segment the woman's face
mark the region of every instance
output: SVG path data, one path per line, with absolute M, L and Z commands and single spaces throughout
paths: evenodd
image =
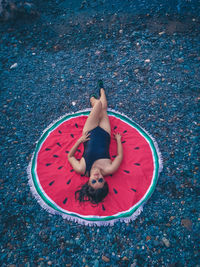
M 89 182 L 88 182 L 90 186 L 94 188 L 95 190 L 103 187 L 105 183 L 104 177 L 102 175 L 99 169 L 96 169 L 92 171 L 89 179 Z

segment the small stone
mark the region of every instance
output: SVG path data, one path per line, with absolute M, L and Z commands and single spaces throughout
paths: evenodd
M 48 265 L 52 265 L 52 262 L 50 261 L 47 262 Z
M 13 63 L 15 64 L 11 65 L 10 69 L 16 68 L 18 65 L 17 63 Z
M 73 101 L 72 104 L 74 107 L 76 104 L 76 102 Z
M 123 32 L 122 28 L 120 31 L 119 29 L 119 33 L 122 34 Z
M 129 261 L 129 259 L 125 256 L 121 259 L 124 261 Z
M 170 247 L 170 243 L 168 239 L 164 237 L 163 236 L 162 240 L 164 244 L 166 247 Z
M 154 246 L 157 247 L 160 245 L 160 242 L 156 240 L 154 240 L 153 243 Z
M 146 59 L 145 62 L 146 63 L 150 63 L 150 59 Z
M 132 262 L 131 267 L 136 267 L 137 265 L 137 259 L 134 259 L 133 264 Z
M 146 241 L 151 240 L 151 236 L 147 236 L 146 239 Z
M 99 267 L 99 261 L 96 259 L 94 262 L 94 267 Z
M 182 225 L 189 230 L 193 229 L 192 228 L 192 221 L 189 219 L 182 219 L 181 222 Z
M 111 260 L 109 258 L 103 255 L 102 258 L 103 261 L 105 262 L 109 262 Z
M 183 63 L 184 61 L 184 59 L 182 58 L 178 58 L 177 60 L 179 63 Z
M 95 55 L 99 55 L 101 53 L 98 49 L 95 53 Z
M 162 35 L 166 32 L 164 31 L 160 32 L 159 31 L 159 35 Z

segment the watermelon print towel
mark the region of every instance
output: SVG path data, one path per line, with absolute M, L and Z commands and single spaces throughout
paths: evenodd
M 84 110 L 73 114 L 69 114 L 64 116 L 53 123 L 46 129 L 37 143 L 36 148 L 28 168 L 30 186 L 34 195 L 42 207 L 51 213 L 55 214 L 59 214 L 66 219 L 89 225 L 113 225 L 116 220 L 128 222 L 135 219 L 141 213 L 144 203 L 149 199 L 155 188 L 158 177 L 162 167 L 162 160 L 155 140 L 142 128 L 127 117 L 115 111 L 108 110 L 112 133 L 118 132 L 122 135 L 122 139 L 124 154 L 123 160 L 117 172 L 105 178 L 109 186 L 109 193 L 101 204 L 95 205 L 88 202 L 80 204 L 75 198 L 75 191 L 88 180 L 88 178 L 75 173 L 67 158 L 67 154 L 78 138 L 81 136 L 83 127 L 90 110 Z M 117 151 L 117 147 L 115 139 L 112 134 L 111 138 L 110 151 L 111 160 L 115 158 Z M 75 155 L 77 159 L 81 158 L 83 151 L 83 144 L 81 144 Z

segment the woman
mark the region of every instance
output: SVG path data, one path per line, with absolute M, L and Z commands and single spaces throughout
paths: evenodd
M 111 130 L 109 119 L 107 112 L 107 101 L 105 93 L 102 85 L 100 91 L 100 99 L 98 99 L 93 95 L 90 99 L 92 109 L 85 123 L 82 133 L 82 135 L 71 149 L 68 155 L 68 159 L 73 168 L 77 173 L 82 174 L 90 178 L 87 183 L 83 185 L 81 189 L 75 192 L 75 196 L 80 202 L 89 201 L 92 203 L 96 204 L 100 202 L 105 198 L 108 193 L 108 185 L 104 178 L 106 176 L 112 174 L 117 170 L 120 165 L 123 158 L 123 150 L 121 140 L 121 135 L 118 133 L 114 135 L 117 143 L 117 155 L 112 162 L 109 155 L 109 149 Z M 84 152 L 79 162 L 74 156 L 77 149 L 81 143 L 84 143 Z

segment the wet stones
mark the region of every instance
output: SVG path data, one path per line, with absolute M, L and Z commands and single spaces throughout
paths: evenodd
M 1 76 L 1 110 L 0 127 L 2 139 L 2 156 L 0 194 L 3 200 L 0 230 L 2 244 L 0 260 L 6 265 L 42 266 L 67 265 L 101 266 L 105 265 L 120 266 L 144 266 L 147 261 L 150 266 L 167 266 L 171 264 L 182 266 L 190 264 L 188 259 L 192 259 L 194 267 L 199 264 L 198 249 L 198 225 L 200 221 L 196 201 L 199 193 L 197 152 L 198 142 L 198 109 L 199 99 L 198 95 L 199 43 L 199 29 L 187 27 L 180 32 L 176 30 L 187 22 L 176 23 L 180 19 L 198 25 L 198 17 L 187 17 L 183 18 L 171 17 L 169 22 L 165 16 L 155 17 L 148 16 L 134 17 L 125 18 L 112 14 L 113 10 L 125 12 L 126 1 L 115 1 L 109 15 L 104 5 L 110 6 L 108 2 L 98 4 L 98 8 L 103 7 L 101 15 L 87 15 L 88 4 L 84 6 L 84 16 L 72 12 L 64 6 L 71 2 L 46 1 L 42 20 L 16 25 L 0 24 L 2 60 L 0 64 Z M 88 96 L 95 91 L 97 77 L 101 77 L 108 90 L 108 99 L 110 107 L 130 117 L 156 138 L 163 155 L 164 169 L 153 196 L 144 207 L 144 213 L 131 223 L 116 222 L 114 227 L 91 227 L 64 220 L 41 209 L 31 194 L 27 182 L 26 169 L 38 139 L 42 132 L 50 123 L 66 113 L 75 112 L 89 107 Z M 57 181 L 54 176 L 47 186 L 52 188 L 56 185 Z M 115 186 L 110 188 L 111 193 L 117 196 L 118 188 Z M 161 7 L 152 3 L 154 15 Z M 134 153 L 143 148 L 139 144 L 132 148 Z M 62 201 L 67 205 L 71 202 L 67 195 Z M 102 204 L 98 207 L 106 213 L 108 208 Z M 70 177 L 66 177 L 66 187 L 71 185 Z M 135 1 L 129 1 L 133 13 Z M 130 192 L 134 195 L 140 194 L 130 187 Z M 173 259 L 173 264 L 166 255 L 166 250 Z M 131 173 L 122 171 L 124 174 L 131 177 Z M 60 146 L 65 149 L 64 145 L 57 140 Z M 50 164 L 44 168 L 51 168 Z M 138 164 L 134 168 L 141 168 Z M 51 155 L 57 155 L 56 151 Z M 134 163 L 140 163 L 137 159 Z

